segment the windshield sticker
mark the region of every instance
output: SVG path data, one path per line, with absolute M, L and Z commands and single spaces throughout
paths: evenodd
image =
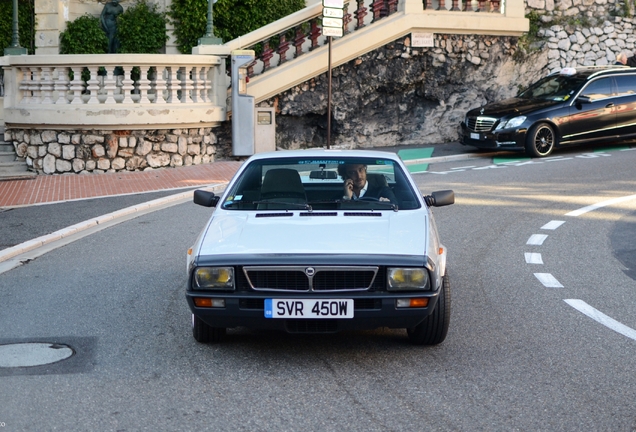
M 297 162 L 300 165 L 311 164 L 309 165 L 316 164 L 343 164 L 344 162 L 340 160 L 302 160 Z

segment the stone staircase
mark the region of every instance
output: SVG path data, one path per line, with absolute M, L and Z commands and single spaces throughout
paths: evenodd
M 18 158 L 14 149 L 13 144 L 5 141 L 4 138 L 5 125 L 0 125 L 0 181 L 6 180 L 25 179 L 31 179 L 36 177 L 36 173 L 29 171 L 28 170 L 26 162 L 24 158 Z

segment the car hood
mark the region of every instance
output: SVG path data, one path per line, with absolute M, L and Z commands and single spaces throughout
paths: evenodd
M 472 110 L 468 112 L 468 116 L 486 116 L 498 118 L 505 116 L 511 116 L 524 115 L 537 110 L 564 103 L 562 101 L 533 99 L 515 98 L 511 98 L 498 102 L 494 102 Z
M 344 212 L 338 212 L 337 216 L 299 216 L 300 212 L 295 212 L 291 217 L 280 216 L 256 217 L 257 212 L 230 212 L 213 216 L 202 239 L 199 251 L 200 256 L 248 254 L 367 254 L 424 255 L 426 251 L 428 218 L 425 210 L 396 212 L 383 210 L 380 217 L 366 216 L 344 216 Z

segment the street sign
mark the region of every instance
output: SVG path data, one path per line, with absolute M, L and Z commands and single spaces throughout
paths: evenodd
M 343 26 L 343 19 L 341 18 L 337 18 L 323 17 L 322 22 L 323 28 L 326 27 L 342 28 Z
M 324 9 L 323 7 L 323 15 L 324 17 L 343 18 L 344 14 L 344 13 L 343 9 L 333 8 L 329 8 L 325 7 Z
M 323 27 L 322 29 L 322 33 L 324 36 L 341 37 L 343 36 L 343 31 L 342 27 L 338 28 L 332 27 Z
M 344 0 L 323 0 L 323 6 L 325 7 L 338 8 L 343 9 L 344 7 Z

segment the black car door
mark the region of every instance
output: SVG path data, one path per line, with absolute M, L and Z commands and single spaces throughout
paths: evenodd
M 616 134 L 616 113 L 614 83 L 612 77 L 601 77 L 586 84 L 569 108 L 568 121 L 564 123 L 561 129 L 561 144 L 572 144 L 587 141 L 601 140 Z
M 624 138 L 636 136 L 636 74 L 616 75 L 617 92 L 616 101 L 617 124 L 616 133 L 622 138 Z

